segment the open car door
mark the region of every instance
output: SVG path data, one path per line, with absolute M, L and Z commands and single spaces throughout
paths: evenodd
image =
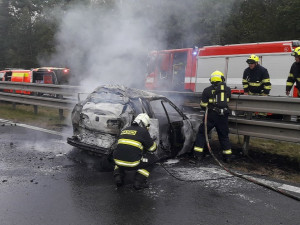
M 160 145 L 161 150 L 160 155 L 163 154 L 168 157 L 175 157 L 182 149 L 184 145 L 185 141 L 185 134 L 183 133 L 184 121 L 185 120 L 184 115 L 180 113 L 177 108 L 173 103 L 163 99 L 158 99 L 160 100 L 151 101 L 151 105 L 153 112 L 155 116 L 159 121 Z

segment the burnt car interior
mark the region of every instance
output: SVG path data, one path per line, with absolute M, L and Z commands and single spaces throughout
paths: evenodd
M 159 99 L 160 100 L 152 101 L 150 102 L 152 110 L 153 110 L 155 118 L 159 119 L 160 147 L 171 157 L 176 156 L 178 152 L 182 149 L 184 141 L 185 141 L 184 136 L 182 133 L 183 120 L 185 118 L 181 115 L 179 113 L 170 102 Z

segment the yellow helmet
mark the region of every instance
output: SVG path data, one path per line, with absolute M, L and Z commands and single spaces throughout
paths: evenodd
M 291 55 L 295 57 L 299 57 L 300 55 L 300 47 L 298 47 L 294 49 Z
M 224 74 L 221 72 L 217 70 L 215 71 L 211 74 L 210 81 L 212 83 L 216 82 L 220 82 L 225 81 Z
M 250 56 L 246 61 L 248 64 L 252 64 L 260 62 L 259 61 L 259 57 L 253 54 L 251 55 Z

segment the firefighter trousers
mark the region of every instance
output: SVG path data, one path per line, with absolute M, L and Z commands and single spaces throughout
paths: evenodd
M 208 134 L 213 128 L 217 128 L 216 129 L 218 136 L 219 141 L 222 149 L 222 153 L 226 155 L 232 154 L 231 153 L 231 145 L 229 139 L 228 115 L 220 115 L 216 112 L 210 109 L 207 118 L 207 130 Z M 205 132 L 205 127 L 204 118 L 203 121 L 199 128 L 196 139 L 194 150 L 194 152 L 196 156 L 202 153 L 203 153 L 204 146 L 206 145 Z
M 140 161 L 139 165 L 138 165 L 134 167 L 128 167 L 116 165 L 114 171 L 114 177 L 117 176 L 121 176 L 122 179 L 124 179 L 125 173 L 125 171 L 130 171 L 134 170 L 136 171 L 135 180 L 138 180 L 142 182 L 146 181 L 148 177 L 149 177 L 152 170 L 154 169 L 155 165 L 155 164 L 158 160 L 157 156 L 155 154 L 147 152 L 144 155 Z

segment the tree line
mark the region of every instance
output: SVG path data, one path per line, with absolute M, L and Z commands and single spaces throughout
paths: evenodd
M 146 0 L 49 0 L 42 1 L 38 0 L 0 0 L 0 69 L 9 67 L 18 68 L 29 68 L 38 67 L 41 57 L 49 56 L 56 52 L 56 41 L 55 36 L 64 13 L 77 4 L 98 8 L 102 10 L 109 10 L 114 13 L 116 8 L 131 6 L 135 9 L 134 13 L 142 15 L 146 20 L 151 21 L 153 29 L 153 38 L 158 36 L 164 39 L 166 48 L 178 48 L 211 45 L 218 45 L 287 40 L 298 40 L 300 36 L 300 0 L 184 0 L 154 0 L 150 1 Z

